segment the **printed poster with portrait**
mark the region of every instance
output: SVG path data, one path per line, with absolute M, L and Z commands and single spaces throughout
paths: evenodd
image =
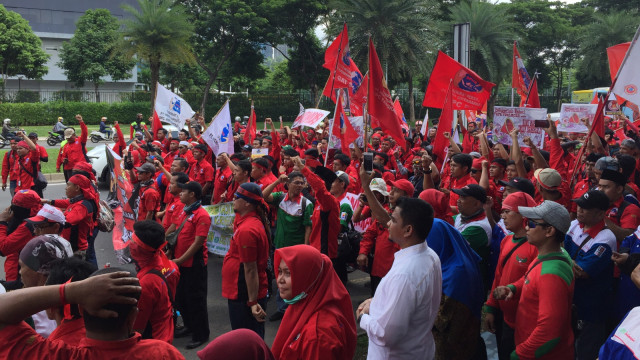
M 512 140 L 509 134 L 512 130 L 517 128 L 519 131 L 518 138 L 518 142 L 521 147 L 529 147 L 522 141 L 526 137 L 530 137 L 533 143 L 541 149 L 543 145 L 545 133 L 543 129 L 535 127 L 535 120 L 546 120 L 547 114 L 547 109 L 516 107 L 504 107 L 496 106 L 494 109 L 493 130 L 492 128 L 494 143 L 500 143 L 506 145 L 512 145 Z
M 559 121 L 557 125 L 557 130 L 560 132 L 588 133 L 588 129 L 581 119 L 587 118 L 591 124 L 592 123 L 596 113 L 598 105 L 596 104 L 562 104 Z

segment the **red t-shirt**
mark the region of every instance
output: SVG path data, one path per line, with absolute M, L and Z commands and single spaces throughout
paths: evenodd
M 188 214 L 182 211 L 181 214 L 173 219 L 176 229 L 181 225 L 185 218 L 189 218 L 178 235 L 176 246 L 174 252 L 174 257 L 177 258 L 181 257 L 189 248 L 195 240 L 195 236 L 203 236 L 207 238 L 211 224 L 211 218 L 208 212 L 204 208 L 200 207 L 192 213 Z M 202 247 L 202 253 L 203 261 L 202 265 L 206 266 L 208 258 L 208 252 L 205 240 Z M 188 259 L 179 266 L 184 267 L 192 267 L 193 263 L 193 259 L 198 257 L 198 252 L 192 258 Z
M 61 324 L 49 335 L 48 340 L 51 341 L 61 341 L 68 345 L 73 346 L 78 346 L 82 340 L 86 337 L 86 332 L 83 319 L 81 318 L 77 318 L 72 320 L 63 320 Z
M 172 202 L 166 206 L 162 224 L 165 230 L 166 231 L 171 225 L 177 217 L 181 214 L 185 204 L 181 202 L 179 196 L 175 196 L 171 195 L 172 197 Z M 179 226 L 180 224 L 175 225 Z
M 467 174 L 462 177 L 458 179 L 459 178 L 451 178 L 451 182 L 449 185 L 449 190 L 462 188 L 467 185 L 472 184 L 477 184 L 476 180 L 471 177 L 470 174 Z M 459 195 L 451 191 L 449 195 L 449 205 L 452 206 L 457 207 L 457 202 Z
M 17 256 L 23 248 L 34 236 L 34 234 L 31 227 L 27 227 L 26 222 L 24 222 L 17 227 L 11 234 L 7 235 L 8 223 L 4 222 L 0 222 L 0 256 L 7 256 L 5 263 L 5 272 L 7 281 L 13 281 L 17 279 L 19 270 L 18 269 L 18 265 Z
M 621 227 L 627 229 L 636 229 L 640 223 L 640 208 L 634 204 L 630 204 L 624 208 L 622 215 L 618 217 L 618 210 L 622 203 L 624 199 L 620 197 L 620 199 L 610 206 L 606 213 L 606 215 L 612 222 Z
M 160 208 L 160 195 L 158 191 L 153 184 L 152 185 L 146 186 L 141 187 L 141 192 L 139 205 L 138 212 L 138 221 L 145 220 L 148 213 L 152 211 L 158 211 Z
M 371 276 L 384 277 L 391 268 L 395 257 L 394 254 L 400 249 L 398 245 L 391 241 L 389 241 L 388 229 L 383 226 L 382 227 L 376 219 L 375 221 L 370 224 L 363 235 L 360 245 L 359 253 L 367 255 L 373 250 L 374 252 L 374 257 L 373 264 L 371 264 Z
M 134 326 L 135 329 L 144 331 L 149 324 L 151 327 L 151 337 L 157 340 L 161 340 L 171 344 L 173 340 L 174 326 L 172 304 L 166 282 L 160 276 L 148 272 L 154 269 L 164 274 L 162 263 L 159 257 L 156 257 L 153 262 L 138 272 L 137 276 L 139 279 L 142 290 L 137 306 L 139 310 Z M 175 289 L 172 289 L 171 296 L 175 296 Z
M 216 174 L 214 185 L 214 189 L 213 198 L 212 204 L 216 204 L 222 201 L 221 195 L 227 190 L 227 187 L 232 178 L 232 173 L 231 169 L 227 166 L 223 168 L 219 168 Z
M 17 175 L 17 186 L 15 190 L 16 191 L 24 189 L 31 189 L 34 185 L 33 176 L 35 176 L 34 169 L 34 163 L 37 169 L 39 162 L 39 153 L 37 149 L 36 150 L 32 150 L 25 156 L 21 158 L 16 159 L 13 164 L 14 168 L 13 170 Z
M 132 360 L 163 359 L 184 359 L 183 355 L 173 346 L 162 341 L 156 340 L 143 340 L 140 334 L 136 333 L 128 339 L 116 341 L 103 341 L 84 337 L 78 346 L 73 346 L 61 341 L 48 341 L 38 335 L 25 321 L 17 324 L 9 325 L 0 330 L 0 336 L 3 340 L 3 344 L 0 348 L 0 358 L 5 359 L 65 359 L 69 360 L 84 359 L 128 359 Z
M 193 179 L 200 184 L 203 188 L 207 182 L 214 182 L 214 169 L 205 159 L 201 159 L 201 160 L 194 163 L 190 168 L 189 177 Z
M 576 183 L 575 188 L 574 186 L 573 192 L 572 199 L 577 199 L 581 197 L 587 192 L 591 189 L 591 184 L 588 178 L 586 178 Z M 577 203 L 573 201 L 571 201 L 570 206 L 570 212 L 577 212 Z
M 269 243 L 264 226 L 260 219 L 255 212 L 251 212 L 243 216 L 236 216 L 234 223 L 234 233 L 230 243 L 229 249 L 223 261 L 222 272 L 222 296 L 228 299 L 235 300 L 243 300 L 247 296 L 246 283 L 244 279 L 244 273 L 240 272 L 242 263 L 256 262 L 258 271 L 259 283 L 258 299 L 266 298 L 268 285 L 266 272 L 269 253 Z
M 82 250 L 86 250 L 88 247 L 87 239 L 93 229 L 95 223 L 93 219 L 93 212 L 97 210 L 90 201 L 81 197 L 70 200 L 66 199 L 56 200 L 52 200 L 53 207 L 64 208 L 64 212 L 66 223 L 62 231 L 61 236 L 66 239 L 71 243 L 73 251 Z M 88 212 L 90 207 L 92 212 Z

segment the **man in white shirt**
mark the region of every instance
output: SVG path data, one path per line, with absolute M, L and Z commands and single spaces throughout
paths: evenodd
M 429 204 L 419 199 L 403 197 L 399 199 L 393 213 L 389 215 L 377 201 L 369 186 L 371 176 L 361 170 L 361 182 L 374 218 L 387 225 L 389 230 L 389 239 L 399 245 L 401 249 L 396 253 L 392 267 L 380 283 L 373 298 L 366 300 L 358 307 L 356 315 L 362 329 L 366 331 L 369 338 L 368 359 L 433 359 L 435 355 L 435 346 L 432 330 L 433 325 L 438 313 L 442 289 L 442 277 L 440 260 L 434 251 L 428 247 L 425 241 L 433 223 L 433 210 Z

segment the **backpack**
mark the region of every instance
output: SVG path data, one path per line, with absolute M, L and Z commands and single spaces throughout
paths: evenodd
M 99 211 L 97 217 L 97 223 L 98 229 L 102 232 L 111 232 L 115 225 L 115 217 L 114 212 L 108 204 L 104 200 L 100 200 L 99 205 L 98 203 Z
M 338 258 L 343 258 L 349 263 L 355 263 L 357 257 L 359 253 L 360 246 L 360 242 L 362 239 L 362 234 L 356 230 L 351 220 L 348 226 L 347 231 L 341 231 L 338 235 Z

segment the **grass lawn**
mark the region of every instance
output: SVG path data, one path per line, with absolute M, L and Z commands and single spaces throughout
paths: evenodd
M 24 129 L 27 133 L 36 132 L 39 137 L 47 137 L 49 131 L 53 130 L 53 125 L 37 126 L 18 126 Z M 93 131 L 99 131 L 99 125 L 90 125 L 86 127 L 88 127 L 89 135 Z M 80 129 L 79 125 L 77 122 L 74 124 L 65 124 L 68 126 L 74 127 L 79 133 Z
M 56 173 L 56 163 L 58 156 L 58 148 L 46 149 L 49 156 L 48 162 L 44 163 L 46 162 L 41 163 L 41 170 L 43 174 L 50 173 Z M 4 159 L 5 153 L 10 150 L 7 148 L 0 150 L 0 159 Z M 94 147 L 87 147 L 87 151 L 89 151 Z

